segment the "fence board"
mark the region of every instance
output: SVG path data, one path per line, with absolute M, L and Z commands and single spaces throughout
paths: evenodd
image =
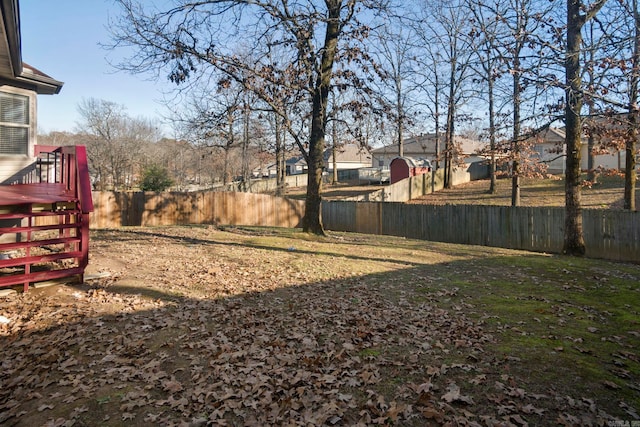
M 261 194 L 218 192 L 160 193 L 129 192 L 125 193 L 105 192 L 93 192 L 94 211 L 91 215 L 90 222 L 92 228 L 110 228 L 124 226 L 153 226 L 183 224 L 207 224 L 246 225 L 285 227 L 299 227 L 304 213 L 304 201 L 293 200 Z

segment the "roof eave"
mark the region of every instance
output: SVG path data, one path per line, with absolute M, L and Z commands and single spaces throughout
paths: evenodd
M 50 95 L 57 94 L 62 90 L 63 83 L 47 76 L 36 75 L 23 71 L 20 75 L 16 77 L 17 81 L 25 83 L 27 85 L 33 86 L 38 94 Z
M 7 42 L 9 49 L 9 55 L 11 63 L 11 68 L 16 76 L 20 74 L 22 70 L 21 45 L 20 27 L 19 8 L 18 0 L 0 0 L 0 6 L 2 9 L 2 16 L 7 38 Z
M 35 90 L 39 94 L 58 94 L 62 88 L 63 83 L 52 78 L 34 69 L 29 68 L 22 60 L 20 23 L 19 0 L 0 0 L 0 5 L 9 54 L 10 67 L 13 73 L 13 79 L 17 85 Z

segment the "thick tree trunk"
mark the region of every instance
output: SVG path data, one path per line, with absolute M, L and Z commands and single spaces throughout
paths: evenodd
M 445 138 L 445 162 L 444 166 L 445 168 L 444 187 L 448 189 L 452 188 L 452 178 L 454 142 L 454 138 L 455 132 L 454 128 L 455 114 L 456 109 L 454 95 L 455 97 L 455 77 L 456 65 L 454 60 L 451 66 L 450 72 L 449 91 L 449 97 L 447 105 L 446 135 Z
M 580 163 L 580 148 L 582 128 L 581 123 L 581 111 L 583 103 L 581 83 L 580 51 L 581 47 L 581 29 L 585 21 L 581 14 L 581 2 L 577 0 L 567 0 L 567 49 L 565 61 L 566 81 L 566 108 L 565 113 L 566 135 L 565 207 L 564 254 L 581 256 L 585 254 L 585 244 L 583 235 L 581 206 Z
M 312 107 L 311 130 L 309 144 L 309 153 L 307 161 L 308 167 L 308 181 L 305 212 L 303 219 L 303 231 L 324 236 L 321 213 L 322 174 L 323 168 L 323 153 L 325 146 L 325 139 L 327 116 L 327 108 L 334 61 L 337 50 L 338 39 L 341 31 L 340 20 L 341 1 L 327 2 L 328 10 L 328 17 L 323 52 L 320 67 L 312 96 Z
M 322 156 L 324 149 L 324 116 L 321 112 L 321 107 L 316 105 L 322 102 L 322 95 L 318 92 L 314 97 L 312 128 L 310 139 L 310 145 L 308 159 L 308 177 L 306 198 L 305 213 L 303 220 L 303 231 L 319 235 L 324 235 L 324 231 L 322 223 L 321 212 L 322 175 L 323 167 Z

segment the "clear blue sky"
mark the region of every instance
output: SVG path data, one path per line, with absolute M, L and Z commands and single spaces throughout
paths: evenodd
M 167 81 L 153 82 L 146 76 L 135 76 L 122 72 L 116 72 L 106 60 L 115 55 L 101 48 L 98 43 L 109 43 L 109 35 L 106 27 L 109 17 L 117 16 L 117 10 L 110 0 L 21 0 L 20 6 L 23 61 L 39 69 L 53 78 L 65 83 L 58 95 L 39 95 L 38 100 L 38 128 L 40 132 L 61 131 L 74 131 L 80 118 L 77 112 L 78 103 L 84 98 L 104 99 L 124 105 L 128 114 L 135 117 L 141 116 L 152 119 L 167 115 L 167 109 L 159 102 L 163 97 L 162 89 L 170 87 Z

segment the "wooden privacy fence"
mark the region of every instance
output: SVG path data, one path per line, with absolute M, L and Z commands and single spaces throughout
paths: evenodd
M 483 206 L 475 205 L 447 205 L 441 206 L 339 201 L 323 202 L 322 212 L 324 225 L 329 230 L 391 235 L 442 242 L 490 246 L 543 252 L 560 253 L 563 247 L 565 209 L 559 208 Z M 601 210 L 583 210 L 583 225 L 587 256 L 613 260 L 640 262 L 640 212 Z
M 154 226 L 165 225 L 208 224 L 243 225 L 285 227 L 299 227 L 304 211 L 304 201 L 294 200 L 262 194 L 217 192 L 169 193 L 135 192 L 93 192 L 94 210 L 90 217 L 90 228 L 110 228 L 124 226 Z
M 322 205 L 323 223 L 328 230 L 392 235 L 434 241 L 489 246 L 555 253 L 562 252 L 565 208 L 518 207 L 465 205 L 448 205 L 440 206 L 383 202 L 324 201 Z M 197 192 L 191 193 L 93 192 L 94 210 L 90 218 L 91 228 L 110 228 L 124 226 L 151 226 L 189 224 L 212 224 L 287 227 L 300 227 L 304 211 L 304 201 L 251 193 Z M 635 212 L 591 209 L 583 211 L 583 228 L 588 257 L 625 261 L 640 262 L 640 212 Z
M 440 169 L 431 173 L 418 175 L 401 180 L 376 191 L 348 198 L 343 200 L 366 202 L 404 202 L 444 189 L 444 169 Z M 479 164 L 473 164 L 465 169 L 460 169 L 452 171 L 451 176 L 452 185 L 457 185 L 468 182 L 473 179 L 481 179 L 489 176 L 489 171 L 487 166 L 483 166 Z

